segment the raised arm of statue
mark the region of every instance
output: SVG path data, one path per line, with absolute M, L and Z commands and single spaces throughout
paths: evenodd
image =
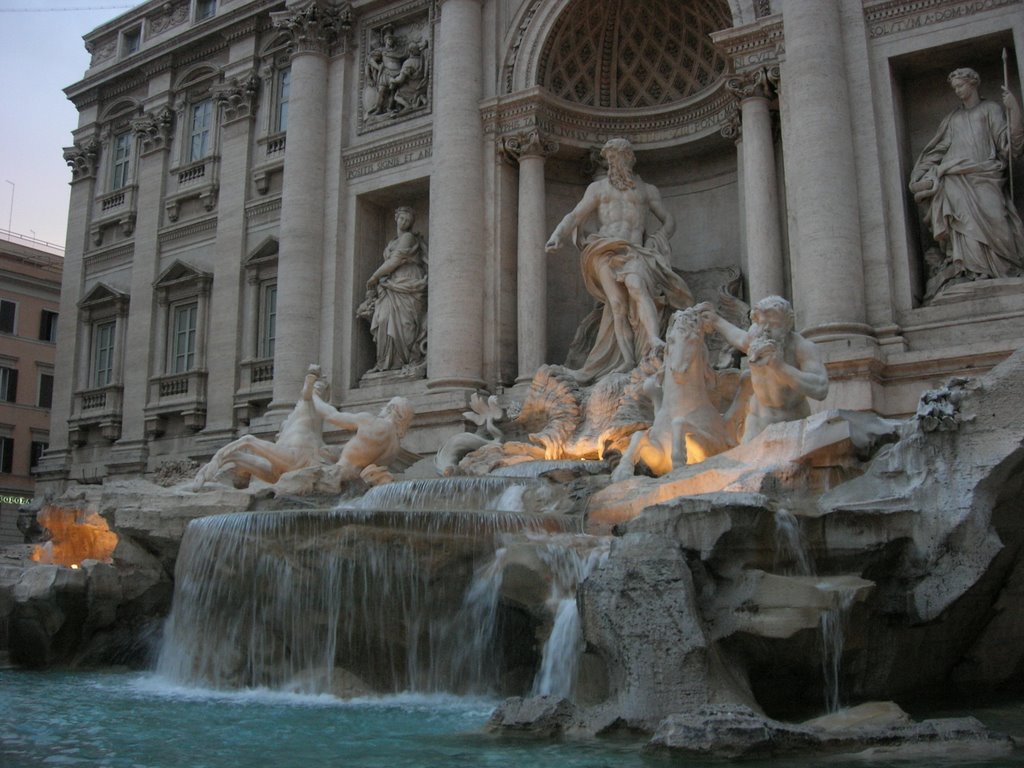
M 367 414 L 356 414 L 339 411 L 314 393 L 312 400 L 316 413 L 326 422 L 336 427 L 351 431 L 357 430 L 367 418 Z
M 708 302 L 702 302 L 695 307 L 700 313 L 706 329 L 717 331 L 726 341 L 729 345 L 745 353 L 749 350 L 750 338 L 748 331 L 737 327 L 720 316 L 712 305 Z

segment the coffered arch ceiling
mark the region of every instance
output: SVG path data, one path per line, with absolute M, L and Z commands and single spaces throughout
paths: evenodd
M 714 85 L 726 71 L 727 62 L 712 44 L 708 33 L 730 27 L 733 18 L 727 0 L 570 0 L 558 15 L 541 49 L 535 82 L 560 99 L 587 107 L 633 109 L 657 107 L 689 99 Z

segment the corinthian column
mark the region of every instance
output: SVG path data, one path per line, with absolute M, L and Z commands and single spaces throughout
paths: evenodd
M 818 0 L 786 0 L 783 17 L 786 56 L 781 73 L 783 96 L 788 113 L 785 125 L 789 134 L 784 136 L 787 158 L 787 186 L 790 198 L 790 212 L 795 218 L 793 280 L 794 303 L 806 336 L 866 335 L 872 332 L 865 324 L 864 277 L 856 169 L 854 156 L 850 105 L 840 19 L 843 2 L 822 2 Z
M 547 282 L 545 245 L 546 237 L 545 157 L 557 151 L 559 145 L 542 137 L 538 130 L 503 138 L 501 147 L 506 157 L 518 161 L 519 169 L 517 251 L 517 316 L 518 382 L 531 380 L 539 367 L 544 364 L 547 348 L 547 307 L 546 288 Z
M 430 202 L 431 269 L 429 291 L 427 375 L 430 388 L 482 386 L 483 340 L 483 300 L 485 277 L 483 251 L 483 133 L 479 106 L 482 95 L 482 33 L 481 0 L 440 0 L 435 63 L 435 94 Z
M 329 0 L 297 0 L 288 3 L 288 10 L 271 14 L 274 25 L 290 33 L 292 40 L 291 76 L 288 127 L 282 188 L 276 333 L 272 411 L 286 410 L 292 407 L 309 364 L 320 360 L 321 295 L 326 185 L 324 162 L 326 151 L 328 58 L 339 37 L 350 27 L 350 12 L 347 4 Z
M 772 120 L 769 108 L 770 87 L 765 69 L 729 79 L 726 86 L 740 101 L 742 128 L 742 140 L 739 144 L 741 154 L 749 298 L 751 305 L 766 296 L 783 295 L 785 287 L 777 179 L 772 132 Z

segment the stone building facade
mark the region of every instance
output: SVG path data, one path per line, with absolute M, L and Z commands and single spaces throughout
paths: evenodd
M 564 362 L 579 326 L 592 308 L 573 247 L 545 254 L 546 237 L 601 170 L 594 151 L 612 136 L 632 141 L 641 178 L 656 185 L 679 225 L 671 241 L 674 268 L 715 282 L 739 274 L 747 301 L 778 293 L 793 300 L 801 333 L 821 344 L 833 384 L 825 407 L 872 409 L 891 416 L 912 412 L 921 391 L 955 375 L 985 371 L 1024 343 L 1024 280 L 1014 276 L 962 283 L 927 299 L 929 236 L 907 182 L 915 160 L 955 101 L 945 76 L 959 66 L 979 72 L 983 97 L 998 100 L 1004 77 L 1019 100 L 1024 36 L 1024 1 L 1007 0 L 151 0 L 85 36 L 93 60 L 83 79 L 66 90 L 81 116 L 65 154 L 73 173 L 51 438 L 44 468 L 53 481 L 152 471 L 169 459 L 202 458 L 239 433 L 272 434 L 296 397 L 308 364 L 319 361 L 333 385 L 332 400 L 348 410 L 372 410 L 398 393 L 411 399 L 418 413 L 407 447 L 427 454 L 459 430 L 470 393 L 522 388 L 540 364 Z M 357 313 L 393 233 L 393 211 L 408 207 L 428 248 L 424 364 L 378 372 L 371 328 Z M 1017 160 L 1016 208 L 1024 208 L 1024 166 Z
M 62 258 L 27 239 L 23 242 L 18 239 L 0 239 L 0 544 L 21 543 L 24 538 L 17 528 L 18 509 L 33 498 L 35 486 L 33 474 L 49 444 L 50 409 L 53 395 Z

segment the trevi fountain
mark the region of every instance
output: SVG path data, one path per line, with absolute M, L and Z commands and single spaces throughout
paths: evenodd
M 646 765 L 790 759 L 812 764 L 1015 765 L 1023 762 L 1024 520 L 1024 349 L 979 372 L 919 390 L 914 411 L 891 416 L 833 396 L 844 381 L 826 337 L 812 331 L 784 288 L 829 293 L 843 277 L 824 273 L 751 289 L 738 270 L 684 271 L 673 258 L 679 218 L 662 189 L 641 177 L 633 136 L 610 135 L 593 148 L 593 181 L 548 202 L 537 252 L 572 255 L 592 311 L 580 320 L 561 363 L 535 359 L 515 384 L 467 389 L 457 429 L 409 444 L 424 415 L 415 396 L 393 388 L 369 408 L 350 407 L 350 383 L 331 381 L 338 368 L 311 356 L 279 375 L 291 383 L 286 402 L 267 411 L 273 429 L 248 429 L 151 471 L 51 489 L 22 512 L 21 525 L 30 544 L 6 549 L 0 573 L 4 764 L 193 765 Z M 958 107 L 935 123 L 902 183 L 933 237 L 919 294 L 926 305 L 968 288 L 1018 281 L 1024 262 L 1024 231 L 1010 191 L 1007 159 L 1024 152 L 1024 121 L 1012 88 L 981 101 L 978 74 L 964 59 L 947 72 Z M 417 220 L 416 189 L 389 202 L 386 238 L 357 294 L 350 320 L 368 340 L 362 384 L 429 378 L 436 361 L 435 288 L 451 238 L 435 227 L 443 195 L 432 196 L 428 228 Z M 430 104 L 430 46 L 385 29 L 366 59 L 363 117 L 370 126 Z

